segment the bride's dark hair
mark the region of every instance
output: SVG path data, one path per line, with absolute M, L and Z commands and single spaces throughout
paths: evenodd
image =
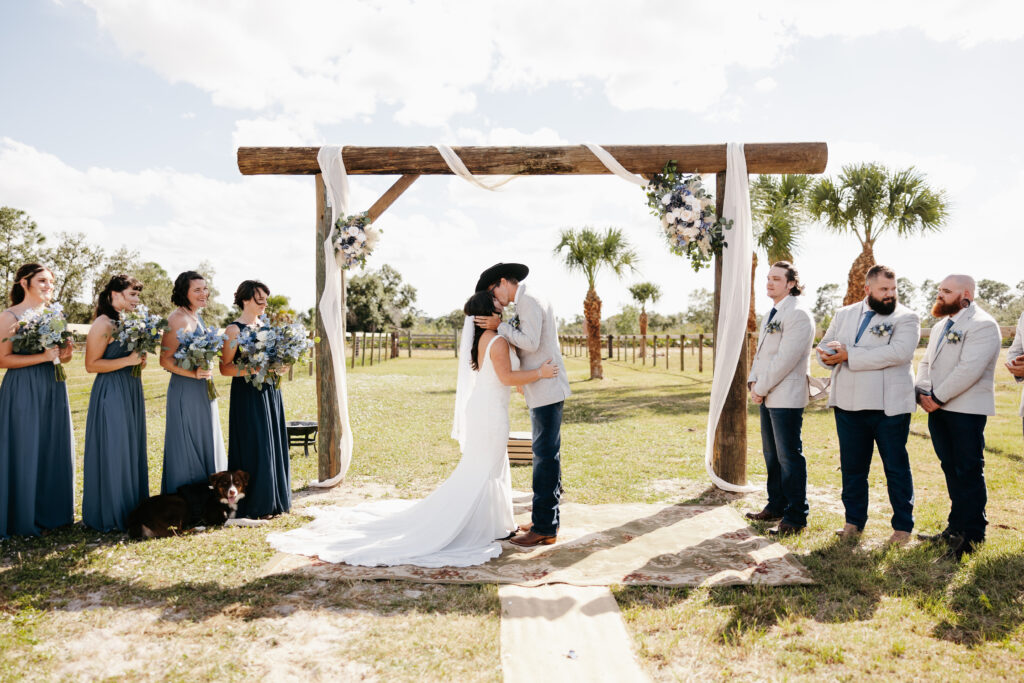
M 488 316 L 497 312 L 493 299 L 493 295 L 488 290 L 483 290 L 477 292 L 468 299 L 464 307 L 463 312 L 468 316 Z M 471 367 L 475 370 L 479 370 L 478 351 L 479 341 L 485 330 L 477 326 L 474 326 L 474 335 L 471 353 Z

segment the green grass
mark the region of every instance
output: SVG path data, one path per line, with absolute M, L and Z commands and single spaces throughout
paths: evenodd
M 260 577 L 260 567 L 274 554 L 264 541 L 267 529 L 231 528 L 186 537 L 135 543 L 75 526 L 35 539 L 12 539 L 0 545 L 0 679 L 43 678 L 245 679 L 283 675 L 340 679 L 366 677 L 393 680 L 500 680 L 499 607 L 494 586 L 419 585 L 401 582 L 329 582 L 300 575 Z M 943 680 L 959 674 L 982 680 L 1019 679 L 1024 671 L 1024 540 L 1017 508 L 1023 459 L 1018 386 L 1000 372 L 997 415 L 986 428 L 989 540 L 979 554 L 956 565 L 928 546 L 883 549 L 890 513 L 879 461 L 871 477 L 871 518 L 862 543 L 856 546 L 838 542 L 830 531 L 842 524 L 837 444 L 831 414 L 817 406 L 808 410 L 803 428 L 812 500 L 808 532 L 788 543 L 818 582 L 814 586 L 676 589 L 639 587 L 614 590 L 642 663 L 654 679 L 864 679 Z M 584 358 L 566 358 L 574 394 L 567 404 L 562 432 L 566 499 L 576 502 L 722 501 L 743 511 L 761 508 L 764 495 L 738 496 L 719 493 L 707 486 L 702 459 L 711 363 L 707 355 L 704 374 L 606 362 L 606 380 L 589 382 Z M 416 496 L 432 489 L 452 471 L 460 454 L 449 436 L 455 365 L 447 351 L 350 370 L 349 385 L 355 452 L 346 487 L 387 485 L 398 496 Z M 909 447 L 914 470 L 919 530 L 941 529 L 948 505 L 944 481 L 929 442 L 924 415 L 914 415 Z M 159 488 L 166 374 L 153 367 L 146 369 L 151 491 Z M 314 382 L 302 371 L 283 385 L 288 419 L 315 419 Z M 80 471 L 89 379 L 73 362 L 70 383 Z M 748 460 L 751 480 L 764 481 L 756 412 L 749 411 Z M 293 487 L 298 490 L 317 473 L 316 457 L 305 458 L 293 448 Z M 528 429 L 529 420 L 522 397 L 513 396 L 512 429 Z M 274 519 L 271 529 L 287 529 L 304 523 L 300 514 Z M 529 489 L 529 467 L 512 469 L 515 488 Z M 225 427 L 227 401 L 220 404 Z

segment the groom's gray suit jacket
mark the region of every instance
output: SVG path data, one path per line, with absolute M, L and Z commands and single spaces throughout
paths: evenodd
M 526 292 L 524 284 L 519 283 L 514 301 L 516 314 L 519 319 L 519 329 L 506 322 L 500 324 L 496 332 L 507 340 L 516 350 L 521 364 L 521 370 L 530 370 L 538 368 L 549 358 L 558 366 L 557 377 L 540 379 L 523 387 L 527 406 L 532 409 L 564 401 L 571 393 L 557 337 L 557 327 L 553 310 L 549 304 Z
M 1012 343 L 1007 353 L 1007 362 L 1012 362 L 1019 356 L 1024 355 L 1024 314 L 1023 312 L 1017 323 L 1015 335 Z M 1019 415 L 1024 417 L 1024 391 L 1022 391 L 1022 396 Z M 1017 383 L 1024 383 L 1024 378 L 1014 377 Z

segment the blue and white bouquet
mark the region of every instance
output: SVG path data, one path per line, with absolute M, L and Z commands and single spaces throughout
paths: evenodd
M 16 332 L 9 338 L 14 352 L 31 353 L 40 353 L 49 348 L 62 347 L 71 341 L 72 335 L 63 314 L 63 309 L 61 303 L 54 303 L 38 309 L 30 309 L 18 320 Z M 63 382 L 68 378 L 59 358 L 53 361 L 56 381 Z
M 715 216 L 715 200 L 704 189 L 701 176 L 697 174 L 690 175 L 678 173 L 675 162 L 670 161 L 659 174 L 655 175 L 647 186 L 648 203 L 654 215 L 658 215 L 671 249 L 676 254 L 689 257 L 695 272 L 710 264 L 713 255 L 718 254 L 726 244 L 723 230 L 731 228 L 732 222 Z
M 130 352 L 137 350 L 144 357 L 147 352 L 159 352 L 161 345 L 161 338 L 163 333 L 168 327 L 167 320 L 155 314 L 151 314 L 145 305 L 139 305 L 135 310 L 122 312 L 113 333 L 114 337 Z M 141 377 L 142 369 L 141 364 L 132 367 L 132 376 Z
M 179 345 L 173 356 L 178 366 L 186 370 L 200 368 L 210 370 L 213 360 L 221 356 L 223 348 L 223 344 L 227 337 L 215 329 L 202 329 L 198 327 L 190 332 L 183 330 L 178 330 L 177 335 Z M 208 397 L 212 402 L 218 395 L 212 379 L 207 379 Z
M 340 268 L 347 269 L 357 264 L 364 267 L 366 259 L 372 252 L 379 238 L 380 231 L 374 227 L 367 213 L 363 212 L 355 215 L 339 217 L 336 222 L 332 239 L 336 260 Z
M 238 352 L 235 357 L 236 366 L 245 371 L 244 379 L 252 385 L 262 389 L 263 384 L 272 384 L 276 389 L 280 387 L 281 378 L 277 370 L 298 363 L 307 362 L 309 351 L 314 344 L 307 331 L 301 324 L 291 324 L 273 327 L 266 316 L 260 316 L 259 324 L 244 328 L 240 333 L 237 342 Z

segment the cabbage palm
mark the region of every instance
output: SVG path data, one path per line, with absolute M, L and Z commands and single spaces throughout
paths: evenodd
M 928 186 L 923 175 L 913 167 L 898 171 L 891 171 L 878 163 L 845 165 L 837 179 L 823 178 L 813 186 L 807 207 L 814 218 L 825 221 L 826 227 L 839 234 L 852 233 L 861 243 L 861 251 L 849 270 L 847 290 L 843 304 L 848 305 L 863 298 L 863 286 L 867 271 L 876 263 L 873 252 L 873 247 L 878 237 L 887 232 L 894 232 L 901 238 L 940 230 L 947 223 L 949 206 L 945 192 Z
M 610 268 L 616 276 L 621 277 L 627 269 L 634 271 L 638 258 L 636 251 L 630 246 L 620 229 L 610 228 L 600 234 L 588 225 L 578 230 L 570 228 L 561 231 L 560 240 L 553 252 L 560 257 L 569 272 L 581 272 L 587 279 L 588 289 L 584 302 L 584 315 L 587 325 L 588 348 L 590 361 L 590 379 L 603 379 L 602 350 L 600 335 L 601 301 L 595 290 L 597 272 L 604 267 Z
M 646 338 L 648 322 L 645 305 L 648 300 L 653 304 L 657 302 L 661 295 L 661 291 L 659 287 L 653 283 L 647 282 L 642 282 L 629 287 L 629 291 L 634 300 L 640 305 L 641 309 L 639 317 L 639 323 L 640 333 L 642 337 L 641 354 L 641 358 L 645 358 L 646 346 Z

